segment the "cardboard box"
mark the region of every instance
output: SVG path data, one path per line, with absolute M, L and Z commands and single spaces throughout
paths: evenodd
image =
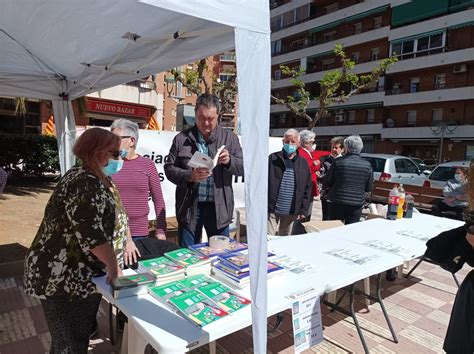
M 315 221 L 311 221 L 303 223 L 302 223 L 307 233 L 320 232 L 320 231 L 334 228 L 342 226 L 344 226 L 343 222 L 339 220 L 329 220 L 325 221 L 317 220 L 313 220 Z

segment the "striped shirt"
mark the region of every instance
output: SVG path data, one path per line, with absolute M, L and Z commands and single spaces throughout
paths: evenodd
M 275 213 L 285 215 L 293 215 L 295 208 L 295 192 L 296 186 L 295 182 L 294 159 L 290 159 L 285 156 L 285 168 L 279 188 L 278 196 L 275 207 Z
M 155 211 L 157 222 L 157 233 L 165 234 L 166 228 L 166 210 L 159 177 L 155 165 L 150 159 L 140 156 L 131 160 L 125 160 L 122 169 L 116 174 L 112 176 L 113 181 L 116 185 L 119 191 L 123 204 L 128 215 L 130 229 L 132 236 L 147 236 L 149 232 L 148 229 L 148 219 L 149 207 L 148 202 L 150 195 L 154 203 Z
M 214 183 L 212 175 L 203 181 L 198 184 L 198 202 L 214 202 Z M 197 147 L 200 152 L 206 155 L 210 156 L 209 153 L 208 145 L 205 141 L 201 133 L 198 133 Z

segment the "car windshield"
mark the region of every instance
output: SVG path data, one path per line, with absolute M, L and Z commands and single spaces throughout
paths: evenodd
M 435 169 L 432 173 L 429 178 L 431 180 L 446 181 L 454 178 L 454 176 L 456 169 L 455 167 L 444 167 L 440 166 Z
M 361 156 L 370 163 L 374 172 L 378 172 L 380 173 L 384 171 L 384 167 L 385 165 L 386 159 L 380 158 L 371 157 L 367 156 Z

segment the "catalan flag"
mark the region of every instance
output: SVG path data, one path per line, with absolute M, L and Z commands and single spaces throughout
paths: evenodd
M 49 119 L 46 126 L 42 133 L 44 135 L 51 136 L 55 136 L 54 122 L 54 118 L 52 114 Z
M 157 121 L 156 120 L 155 116 L 153 114 L 149 120 L 146 129 L 151 130 L 161 130 Z

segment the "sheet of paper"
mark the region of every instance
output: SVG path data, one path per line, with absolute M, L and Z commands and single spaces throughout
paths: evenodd
M 412 253 L 410 249 L 402 247 L 402 246 L 385 241 L 378 240 L 374 239 L 375 240 L 369 240 L 361 244 L 378 250 L 379 250 L 392 253 L 398 255 L 402 256 L 409 255 Z M 415 257 L 415 254 L 411 256 Z
M 295 274 L 311 273 L 315 272 L 318 268 L 311 264 L 302 261 L 296 258 L 292 258 L 286 255 L 277 255 L 276 257 L 271 259 L 270 262 L 274 263 L 282 267 L 288 271 Z
M 323 340 L 323 335 L 319 295 L 314 288 L 310 288 L 287 296 L 292 302 L 292 318 L 294 341 L 294 349 L 295 353 L 299 353 L 319 343 Z
M 368 263 L 378 258 L 378 255 L 363 255 L 353 251 L 349 249 L 338 248 L 330 250 L 323 253 L 345 260 L 350 263 L 361 265 Z

